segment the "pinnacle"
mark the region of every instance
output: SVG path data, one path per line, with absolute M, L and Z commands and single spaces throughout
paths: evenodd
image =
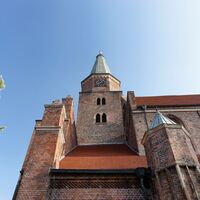
M 150 126 L 150 130 L 151 129 L 155 128 L 161 124 L 176 124 L 176 123 L 167 117 L 163 115 L 157 110 L 157 111 L 154 117 L 153 121 Z

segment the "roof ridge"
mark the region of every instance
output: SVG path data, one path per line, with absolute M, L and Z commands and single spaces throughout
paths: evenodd
M 136 96 L 136 98 L 143 98 L 148 97 L 146 98 L 153 97 L 176 97 L 189 96 L 200 96 L 200 94 L 184 94 L 182 95 L 166 95 L 152 96 Z

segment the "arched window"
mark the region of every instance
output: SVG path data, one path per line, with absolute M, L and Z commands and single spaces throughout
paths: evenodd
M 106 99 L 104 98 L 102 98 L 102 105 L 105 105 L 106 103 Z
M 182 120 L 176 116 L 171 114 L 168 114 L 167 117 L 177 124 L 181 125 L 185 127 L 185 126 Z
M 100 114 L 98 114 L 100 113 L 96 114 L 96 123 L 100 123 Z
M 177 124 L 182 125 L 189 133 L 189 130 L 185 124 L 181 119 L 176 116 L 172 114 L 169 114 L 166 116 Z
M 102 118 L 102 122 L 107 122 L 107 117 L 105 113 L 103 113 Z
M 97 105 L 100 105 L 101 103 L 101 99 L 99 98 L 97 98 Z

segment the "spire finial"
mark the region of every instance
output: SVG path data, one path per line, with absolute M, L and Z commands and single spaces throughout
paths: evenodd
M 99 50 L 99 52 L 97 56 L 98 57 L 99 56 L 103 56 L 103 51 L 101 50 Z

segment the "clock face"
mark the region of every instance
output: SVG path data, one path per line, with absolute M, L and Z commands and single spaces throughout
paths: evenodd
M 95 87 L 106 87 L 106 79 L 102 78 L 98 78 L 100 79 L 96 79 L 94 83 L 95 83 Z

